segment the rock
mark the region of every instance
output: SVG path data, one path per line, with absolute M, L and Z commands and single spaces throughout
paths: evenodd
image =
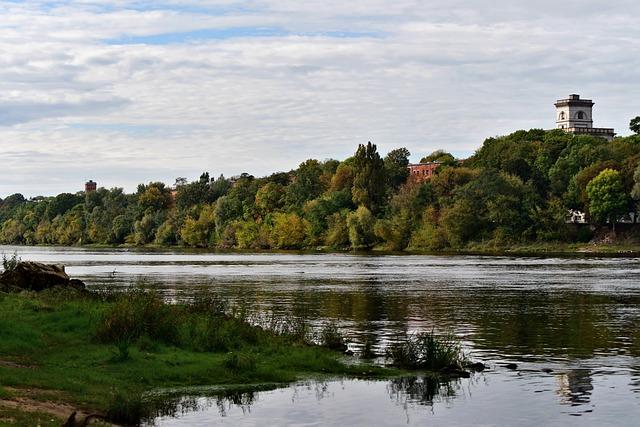
M 19 262 L 13 270 L 5 271 L 0 275 L 0 290 L 12 292 L 25 290 L 38 292 L 55 287 L 64 287 L 71 286 L 76 289 L 84 289 L 84 284 L 75 278 L 72 284 L 69 277 L 65 271 L 64 266 L 60 265 L 47 264 L 36 262 L 24 261 L 26 262 Z
M 544 368 L 543 367 L 542 372 L 547 373 L 552 373 L 553 371 L 553 369 L 548 368 Z
M 470 363 L 466 365 L 466 367 L 472 370 L 477 372 L 481 372 L 485 370 L 487 368 L 483 363 L 479 362 L 474 362 L 476 363 Z
M 86 285 L 82 280 L 76 279 L 70 279 L 68 285 L 68 286 L 77 290 L 82 291 L 86 289 Z
M 509 363 L 505 365 L 504 365 L 507 369 L 514 370 L 516 370 L 518 367 L 518 365 L 514 363 Z
M 456 378 L 469 378 L 471 374 L 463 369 L 459 367 L 455 366 L 450 366 L 452 367 L 447 367 L 442 369 L 440 372 L 451 377 Z

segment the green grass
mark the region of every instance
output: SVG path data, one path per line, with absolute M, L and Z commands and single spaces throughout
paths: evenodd
M 54 400 L 68 403 L 87 412 L 112 413 L 135 412 L 136 408 L 123 407 L 123 401 L 153 390 L 180 387 L 235 384 L 286 383 L 307 377 L 325 375 L 352 376 L 380 376 L 392 374 L 393 371 L 370 365 L 344 364 L 339 353 L 303 341 L 295 334 L 279 334 L 253 326 L 222 313 L 219 302 L 200 299 L 191 305 L 169 305 L 152 292 L 133 291 L 121 296 L 72 293 L 68 291 L 46 291 L 39 294 L 0 294 L 0 399 L 8 397 L 7 387 L 18 395 L 28 389 L 31 398 Z M 4 418 L 14 418 L 27 415 L 15 414 Z

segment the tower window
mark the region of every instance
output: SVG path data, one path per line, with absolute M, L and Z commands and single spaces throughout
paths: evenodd
M 564 120 L 565 118 L 565 114 L 564 112 L 560 112 L 559 119 L 560 120 Z
M 584 112 L 580 111 L 579 111 L 576 116 L 576 118 L 581 120 L 584 119 L 585 119 L 585 115 Z

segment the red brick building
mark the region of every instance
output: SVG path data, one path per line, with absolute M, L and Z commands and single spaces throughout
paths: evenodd
M 407 167 L 410 174 L 409 178 L 415 180 L 419 182 L 423 182 L 429 179 L 434 175 L 436 170 L 442 163 L 438 161 L 434 161 L 436 162 L 432 162 L 413 164 L 409 164 Z
M 85 193 L 88 193 L 96 191 L 97 187 L 97 183 L 91 180 L 90 180 L 85 183 Z

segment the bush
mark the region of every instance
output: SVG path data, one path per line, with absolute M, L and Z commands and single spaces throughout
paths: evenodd
M 430 333 L 420 333 L 398 341 L 390 345 L 387 350 L 387 357 L 392 360 L 393 365 L 401 368 L 410 369 L 442 370 L 449 369 L 461 369 L 466 362 L 466 358 L 461 349 L 460 343 L 453 335 L 449 335 L 438 337 L 432 332 Z
M 133 290 L 117 297 L 116 301 L 101 318 L 96 329 L 96 338 L 102 342 L 115 344 L 118 349 L 120 359 L 124 360 L 129 358 L 129 346 L 143 336 L 147 336 L 152 339 L 168 343 L 176 343 L 178 339 L 179 326 L 181 319 L 181 314 L 178 308 L 165 303 L 155 291 Z

